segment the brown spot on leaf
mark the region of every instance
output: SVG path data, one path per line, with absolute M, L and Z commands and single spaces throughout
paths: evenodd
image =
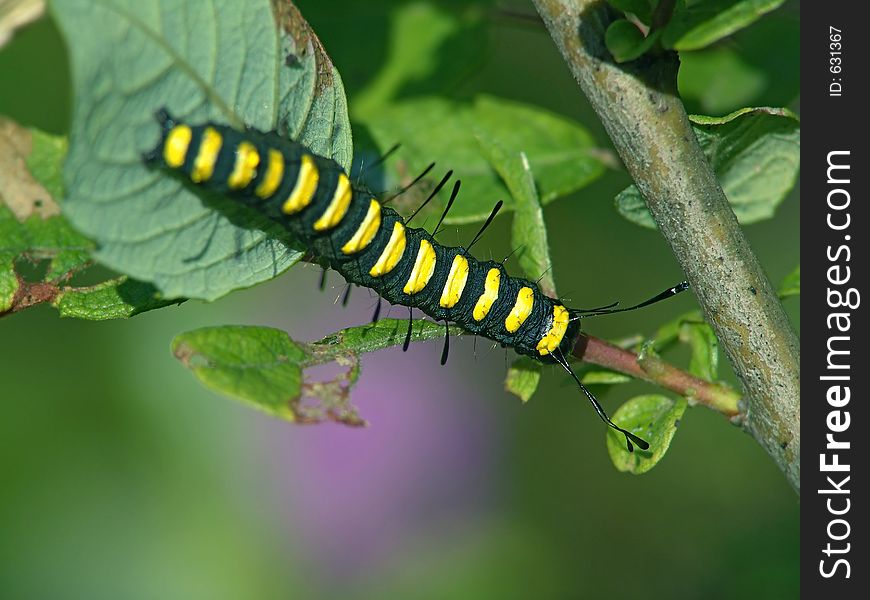
M 11 2 L 0 1 L 0 47 L 3 47 L 12 37 L 16 30 L 41 17 L 45 10 L 45 0 L 16 0 Z
M 27 129 L 8 119 L 0 118 L 0 202 L 6 205 L 20 222 L 35 214 L 43 219 L 60 214 L 59 206 L 44 187 L 33 178 L 27 166 L 26 161 L 32 151 L 32 135 Z
M 333 86 L 333 65 L 320 41 L 291 0 L 272 0 L 271 3 L 276 22 L 283 33 L 291 36 L 295 43 L 296 48 L 304 53 L 313 48 L 317 72 L 317 81 L 315 87 L 315 96 L 320 95 L 323 90 Z M 285 64 L 291 66 L 293 59 L 286 57 Z
M 20 275 L 16 273 L 17 285 L 11 304 L 7 310 L 0 312 L 0 317 L 28 308 L 35 305 L 54 301 L 60 292 L 58 286 L 52 283 L 38 282 L 27 282 Z

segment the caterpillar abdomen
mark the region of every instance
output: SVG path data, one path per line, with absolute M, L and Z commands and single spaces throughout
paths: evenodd
M 441 245 L 425 230 L 408 226 L 396 211 L 383 205 L 368 192 L 354 187 L 338 163 L 315 154 L 301 144 L 283 138 L 274 133 L 248 129 L 243 132 L 218 124 L 189 125 L 177 121 L 162 110 L 158 115 L 163 129 L 159 145 L 145 157 L 148 163 L 174 171 L 189 182 L 244 203 L 287 228 L 317 257 L 324 259 L 349 282 L 373 289 L 390 303 L 418 308 L 434 319 L 452 321 L 468 331 L 494 340 L 544 362 L 551 362 L 555 351 L 568 356 L 580 326 L 560 302 L 546 296 L 534 282 L 508 275 L 501 263 L 476 260 L 465 248 Z

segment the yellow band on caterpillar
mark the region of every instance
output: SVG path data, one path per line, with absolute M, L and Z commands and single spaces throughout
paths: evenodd
M 501 272 L 498 268 L 493 268 L 488 271 L 484 286 L 484 291 L 478 300 L 473 310 L 473 318 L 477 321 L 482 321 L 489 312 L 493 304 L 497 300 L 499 291 Z
M 247 186 L 253 179 L 260 161 L 259 153 L 253 144 L 244 140 L 238 146 L 236 152 L 236 158 L 233 170 L 228 179 L 227 184 L 230 189 L 241 189 Z
M 276 192 L 282 180 L 284 172 L 284 156 L 282 152 L 271 148 L 268 153 L 268 163 L 266 171 L 261 183 L 256 187 L 255 193 L 259 198 L 264 199 L 268 198 Z
M 282 207 L 282 211 L 289 216 L 300 211 L 310 204 L 318 185 L 319 177 L 319 173 L 312 157 L 306 154 L 301 157 L 299 170 L 294 188 Z
M 339 224 L 347 212 L 352 198 L 352 189 L 348 177 L 342 172 L 338 178 L 335 191 L 329 204 L 323 213 L 314 224 L 313 227 L 316 231 L 324 231 L 333 228 Z
M 413 295 L 425 288 L 432 276 L 434 272 L 436 264 L 436 254 L 430 242 L 425 239 L 421 239 L 417 256 L 410 276 L 402 291 L 406 294 Z
M 405 229 L 402 223 L 395 221 L 391 236 L 376 263 L 371 269 L 369 273 L 372 277 L 379 277 L 392 271 L 401 259 L 406 248 L 406 242 Z
M 170 130 L 166 137 L 163 152 L 164 162 L 171 168 L 179 168 L 184 164 L 192 137 L 192 131 L 190 127 L 186 125 L 177 125 Z
M 380 205 L 376 200 L 372 199 L 366 215 L 357 230 L 351 238 L 341 249 L 344 254 L 349 255 L 359 252 L 367 247 L 375 236 L 380 227 L 381 221 L 381 209 Z
M 223 141 L 220 133 L 212 127 L 207 127 L 204 131 L 201 139 L 198 152 L 190 176 L 191 181 L 195 183 L 206 181 L 212 176 L 219 152 Z
M 461 255 L 456 255 L 452 263 L 440 300 L 440 306 L 444 308 L 451 308 L 457 304 L 464 290 L 469 274 L 469 267 L 467 259 Z
M 532 288 L 527 287 L 523 287 L 518 291 L 517 299 L 511 311 L 505 320 L 505 327 L 508 332 L 512 333 L 516 332 L 529 316 L 532 310 L 534 302 L 534 292 Z
M 568 311 L 563 305 L 554 305 L 553 314 L 553 321 L 549 330 L 536 346 L 540 355 L 546 355 L 551 353 L 560 346 L 565 334 L 570 320 Z

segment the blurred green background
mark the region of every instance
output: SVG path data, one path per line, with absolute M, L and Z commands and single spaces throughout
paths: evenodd
M 0 376 L 3 408 L 0 433 L 0 596 L 11 598 L 132 598 L 192 599 L 321 597 L 506 598 L 545 597 L 791 598 L 798 596 L 799 499 L 761 448 L 720 416 L 701 408 L 688 411 L 667 457 L 650 473 L 638 477 L 615 472 L 606 453 L 604 427 L 562 374 L 548 368 L 539 391 L 526 406 L 501 390 L 508 354 L 485 343 L 455 340 L 447 367 L 438 366 L 439 344 L 368 354 L 353 399 L 372 426 L 357 431 L 333 425 L 299 427 L 275 421 L 205 390 L 169 355 L 169 343 L 174 334 L 208 324 L 271 324 L 304 341 L 368 319 L 374 300 L 365 290 L 356 290 L 347 309 L 332 303 L 344 287 L 335 275 L 324 293 L 317 291 L 318 269 L 300 266 L 276 280 L 211 303 L 191 302 L 122 321 L 97 323 L 58 319 L 52 308 L 40 307 L 0 320 Z M 681 279 L 679 268 L 658 233 L 626 223 L 613 210 L 611 198 L 629 182 L 624 171 L 611 171 L 597 183 L 545 210 L 557 282 L 562 293 L 587 306 L 640 299 Z M 446 40 L 436 60 L 467 55 L 463 67 L 401 89 L 400 97 L 434 92 L 463 99 L 481 91 L 546 108 L 585 124 L 604 148 L 610 144 L 541 26 L 484 5 L 440 2 L 444 14 L 470 14 L 482 20 Z M 798 9 L 794 2 L 723 43 L 685 58 L 680 83 L 690 111 L 718 115 L 743 105 L 798 106 Z M 0 113 L 55 134 L 68 130 L 70 103 L 66 50 L 55 26 L 47 18 L 23 30 L 0 54 Z M 390 53 L 390 17 L 403 2 L 298 1 L 299 7 L 323 41 L 345 81 L 351 110 Z M 747 235 L 775 284 L 799 263 L 799 200 L 796 190 L 769 221 L 747 227 Z M 602 338 L 653 332 L 657 325 L 694 307 L 694 299 L 687 294 L 649 309 L 590 322 L 589 332 Z M 502 216 L 475 248 L 499 258 L 509 252 L 510 219 Z M 649 386 L 633 384 L 595 390 L 610 409 Z M 531 15 L 532 6 L 521 1 L 499 5 Z M 789 299 L 786 307 L 797 326 L 799 299 Z M 474 226 L 457 231 L 456 241 L 470 239 Z

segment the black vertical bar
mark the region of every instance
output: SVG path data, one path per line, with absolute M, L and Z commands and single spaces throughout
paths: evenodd
M 867 549 L 870 539 L 866 527 L 868 477 L 866 466 L 867 445 L 858 434 L 868 418 L 866 377 L 870 376 L 861 348 L 867 343 L 868 328 L 861 296 L 866 290 L 867 254 L 861 239 L 870 234 L 867 206 L 870 169 L 867 158 L 867 118 L 870 102 L 866 81 L 870 56 L 864 3 L 845 0 L 803 3 L 801 13 L 801 59 L 802 187 L 801 252 L 803 287 L 801 297 L 802 393 L 801 577 L 802 593 L 807 598 L 866 598 L 870 568 Z

